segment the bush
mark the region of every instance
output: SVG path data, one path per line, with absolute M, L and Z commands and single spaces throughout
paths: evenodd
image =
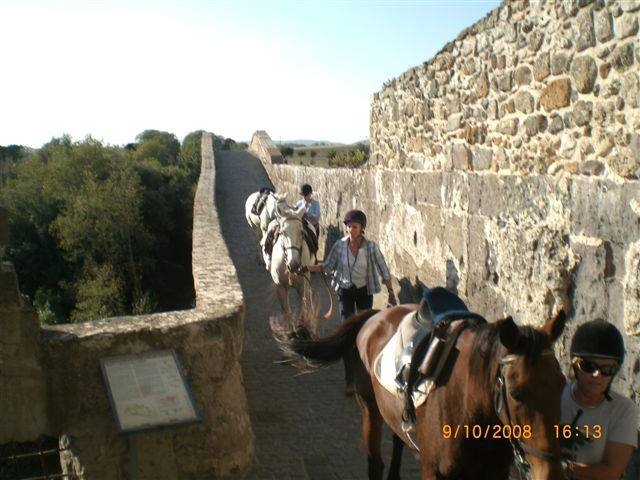
M 316 157 L 317 153 L 317 152 L 313 150 L 311 151 L 310 152 L 310 157 L 312 158 Z
M 292 147 L 290 146 L 280 146 L 279 149 L 284 158 L 285 157 L 293 155 L 294 151 Z
M 337 152 L 333 149 L 332 149 L 328 151 L 326 157 L 330 160 L 334 159 L 337 155 Z
M 357 150 L 352 150 L 345 153 L 338 154 L 333 157 L 329 159 L 329 167 L 336 167 L 357 168 L 363 165 L 368 159 L 368 154 L 358 148 Z
M 304 156 L 306 155 L 306 151 L 302 150 L 300 150 L 297 152 L 298 156 Z

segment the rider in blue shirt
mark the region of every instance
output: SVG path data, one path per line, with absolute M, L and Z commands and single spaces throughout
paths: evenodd
M 300 188 L 299 193 L 302 198 L 296 202 L 295 207 L 296 210 L 302 206 L 305 206 L 305 218 L 314 226 L 317 236 L 319 236 L 319 222 L 321 214 L 320 209 L 320 204 L 318 200 L 312 197 L 313 195 L 313 191 L 311 185 L 307 184 L 303 184 Z

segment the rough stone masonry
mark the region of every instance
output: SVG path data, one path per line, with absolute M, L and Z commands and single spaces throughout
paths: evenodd
M 323 232 L 341 232 L 340 218 L 349 208 L 362 208 L 370 218 L 367 234 L 378 241 L 400 285 L 446 285 L 455 290 L 477 311 L 492 319 L 512 314 L 518 323 L 541 324 L 553 311 L 563 307 L 570 312 L 568 329 L 556 352 L 566 360 L 569 339 L 579 323 L 601 316 L 618 326 L 624 335 L 629 359 L 614 386 L 639 402 L 640 266 L 640 40 L 638 34 L 640 1 L 569 1 L 505 2 L 446 46 L 434 58 L 389 81 L 373 97 L 370 122 L 371 160 L 363 169 L 326 169 L 272 164 L 266 155 L 259 154 L 276 188 L 294 195 L 300 182 L 311 182 L 323 209 Z

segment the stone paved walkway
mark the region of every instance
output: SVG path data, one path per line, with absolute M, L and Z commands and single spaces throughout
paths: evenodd
M 245 387 L 249 403 L 251 420 L 256 439 L 256 455 L 248 480 L 291 480 L 366 479 L 366 454 L 361 435 L 359 410 L 354 399 L 344 395 L 343 367 L 341 363 L 311 374 L 299 375 L 293 367 L 275 363 L 281 357 L 268 325 L 269 315 L 279 312 L 279 305 L 275 297 L 270 277 L 264 268 L 257 265 L 255 257 L 256 245 L 244 217 L 244 203 L 249 194 L 271 183 L 259 161 L 245 152 L 218 152 L 216 156 L 216 200 L 223 234 L 239 276 L 246 304 L 244 349 L 242 359 Z M 410 449 L 405 449 L 402 476 L 403 480 L 420 479 L 420 465 Z M 383 444 L 385 464 L 389 465 L 391 448 L 391 434 L 386 430 Z M 334 316 L 324 327 L 330 330 L 338 321 L 334 305 Z M 323 288 L 318 278 L 314 278 L 314 290 Z

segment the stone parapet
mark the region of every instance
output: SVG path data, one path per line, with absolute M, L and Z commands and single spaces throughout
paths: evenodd
M 249 147 L 249 151 L 259 158 L 260 158 L 263 163 L 272 164 L 276 164 L 285 163 L 284 158 L 269 136 L 266 131 L 256 131 L 253 135 Z
M 495 172 L 503 174 L 568 174 L 621 180 L 640 178 L 640 48 L 638 32 L 640 8 L 636 0 L 586 1 L 519 1 L 504 1 L 484 19 L 464 31 L 430 60 L 389 81 L 373 98 L 370 134 L 372 163 L 407 170 Z
M 629 359 L 637 358 L 640 353 L 640 281 L 638 274 L 640 263 L 640 182 L 571 175 L 566 172 L 556 175 L 523 175 L 490 172 L 438 171 L 410 171 L 384 168 L 334 169 L 267 164 L 263 163 L 277 191 L 294 194 L 299 183 L 311 182 L 322 209 L 323 247 L 328 248 L 338 235 L 344 234 L 340 219 L 351 208 L 363 209 L 368 217 L 367 235 L 378 242 L 391 270 L 401 287 L 401 299 L 408 301 L 416 292 L 416 285 L 445 285 L 457 291 L 473 309 L 493 320 L 512 314 L 518 323 L 540 325 L 555 309 L 564 308 L 570 311 L 570 325 L 557 352 L 566 359 L 569 338 L 579 323 L 600 316 L 614 323 L 624 333 Z M 619 390 L 639 398 L 637 368 L 630 359 L 616 382 Z
M 12 264 L 0 261 L 0 382 L 2 386 L 0 390 L 0 410 L 2 417 L 0 424 L 0 444 L 31 441 L 49 429 L 47 417 L 47 392 L 45 374 L 41 366 L 41 353 L 38 338 L 39 324 L 35 313 L 25 305 L 19 292 L 18 280 Z M 6 210 L 0 208 L 0 247 L 6 245 L 8 238 L 8 219 Z
M 85 323 L 46 327 L 42 329 L 42 343 L 49 382 L 49 403 L 50 433 L 70 439 L 72 455 L 76 464 L 81 465 L 86 478 L 100 480 L 144 478 L 165 479 L 241 479 L 248 469 L 254 452 L 253 439 L 239 361 L 243 338 L 243 299 L 236 273 L 221 235 L 215 204 L 215 168 L 211 133 L 203 134 L 201 172 L 194 202 L 193 246 L 193 271 L 196 302 L 196 309 L 139 316 L 112 318 Z M 102 357 L 139 353 L 158 349 L 175 349 L 195 401 L 202 413 L 202 422 L 128 434 L 117 432 L 99 362 Z

